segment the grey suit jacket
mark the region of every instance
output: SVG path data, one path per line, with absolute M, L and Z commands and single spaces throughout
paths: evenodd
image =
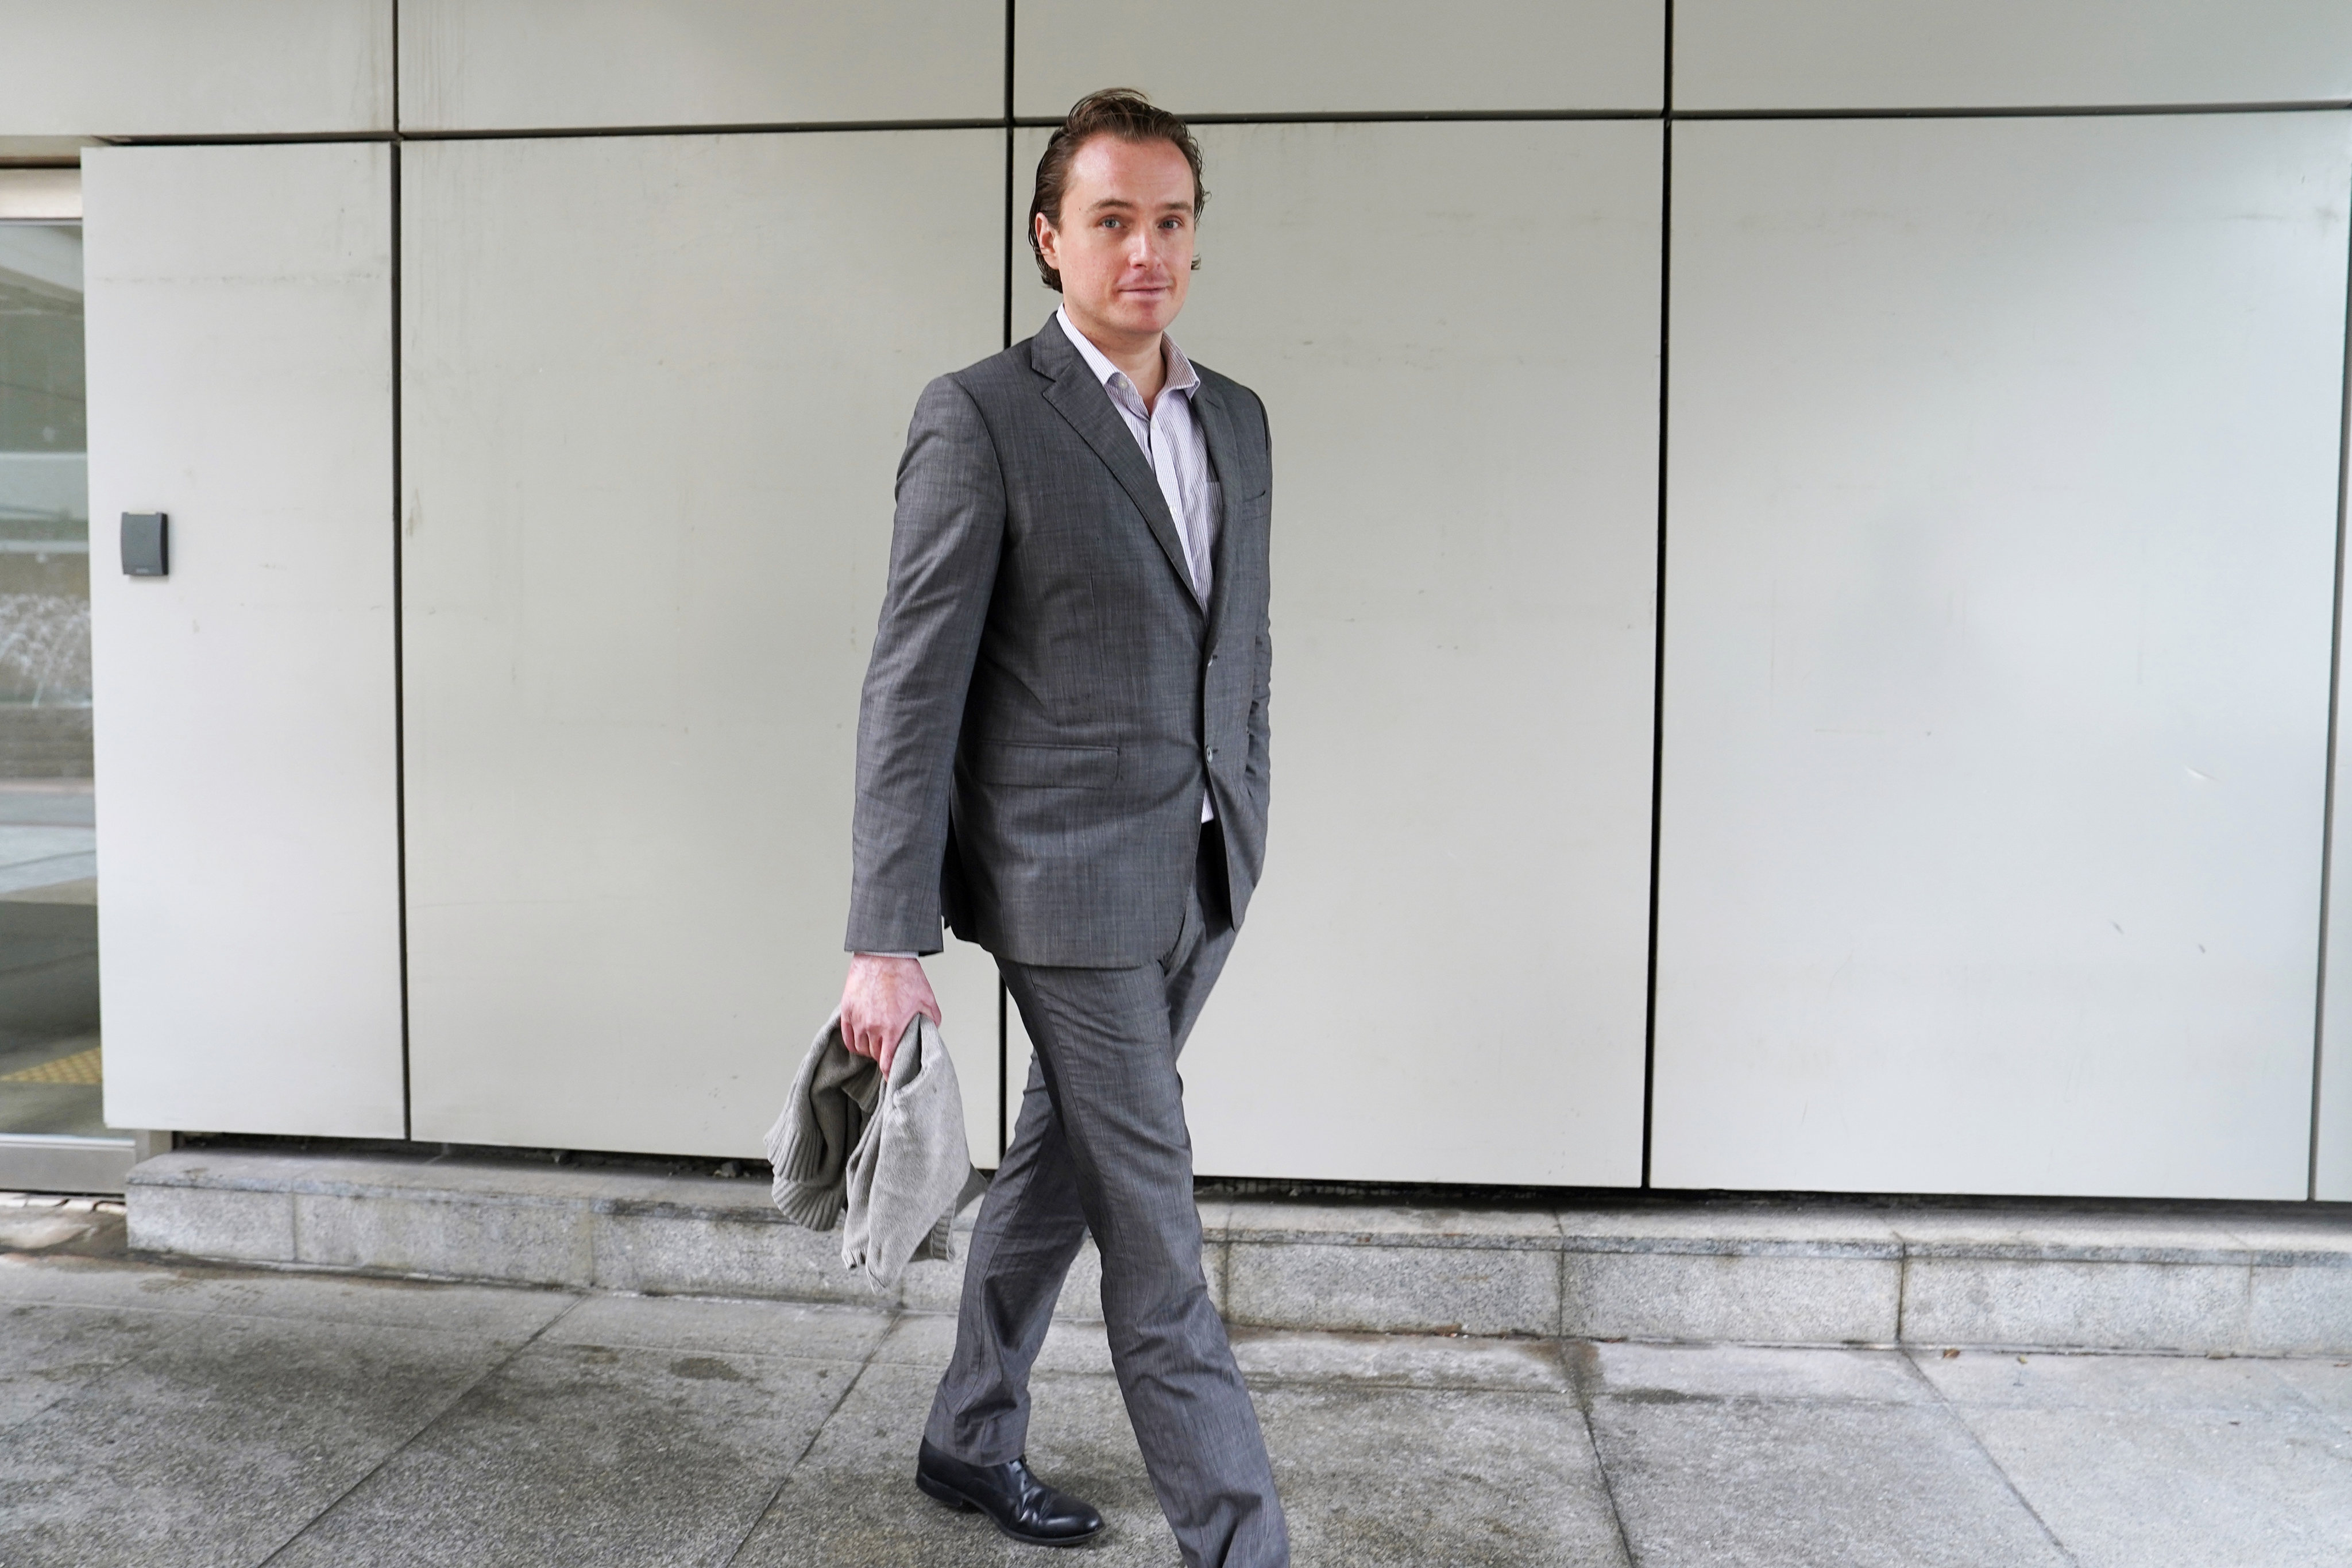
M 938 952 L 942 921 L 1002 957 L 1032 964 L 1118 968 L 1157 961 L 1175 946 L 1196 856 L 1203 779 L 1223 829 L 1233 918 L 1238 926 L 1262 868 L 1268 795 L 1270 447 L 1263 405 L 1250 390 L 1202 366 L 1195 404 L 1224 505 L 1206 607 L 1192 592 L 1179 533 L 1150 467 L 1106 392 L 1053 320 L 1034 337 L 927 386 L 918 404 L 899 470 L 889 576 L 860 707 L 849 950 Z

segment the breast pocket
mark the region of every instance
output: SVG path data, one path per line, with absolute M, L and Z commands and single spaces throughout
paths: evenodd
M 977 747 L 973 759 L 975 775 L 983 783 L 1020 787 L 1099 790 L 1109 788 L 1118 777 L 1119 754 L 1118 748 L 1045 744 L 985 742 Z

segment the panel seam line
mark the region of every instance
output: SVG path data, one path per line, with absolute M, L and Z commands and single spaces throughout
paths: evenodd
M 2348 237 L 2346 256 L 2345 346 L 2343 373 L 2339 385 L 2338 474 L 2336 513 L 2335 556 L 2324 777 L 2315 982 L 2315 986 L 2306 1201 L 2318 1201 L 2326 1051 L 2326 1014 L 2332 903 L 2333 847 L 2339 732 L 2347 489 L 2352 484 L 2352 237 Z
M 1691 121 L 1721 121 L 2127 117 L 2320 112 L 2352 110 L 2352 98 L 2264 101 L 2116 104 L 1678 110 L 1673 107 L 1487 110 L 1237 111 L 1186 113 L 1187 123 L 1201 125 Z M 945 118 L 436 129 L 398 127 L 394 130 L 117 135 L 100 138 L 109 145 L 234 145 L 237 144 L 772 134 L 942 130 L 1053 128 L 1062 122 L 1058 118 L 1034 116 L 949 117 Z

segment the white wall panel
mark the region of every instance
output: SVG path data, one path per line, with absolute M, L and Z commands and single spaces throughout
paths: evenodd
M 949 932 L 945 951 L 923 961 L 942 1016 L 941 1031 L 956 1069 L 965 1108 L 968 1141 L 973 1163 L 988 1170 L 997 1166 L 1000 1152 L 1001 1043 L 998 1026 L 998 973 L 992 956 Z
M 1139 86 L 1171 109 L 1186 114 L 1631 109 L 1656 109 L 1664 94 L 1664 0 L 1461 0 L 1444 7 L 1415 0 L 1195 0 L 1176 11 L 1145 0 L 1022 0 L 1015 23 L 1015 102 L 1020 115 L 1060 117 L 1084 93 L 1114 85 Z
M 398 1137 L 402 1115 L 394 629 L 390 152 L 380 143 L 95 150 L 85 161 L 97 795 L 107 1117 L 111 1125 Z M 172 519 L 171 575 L 133 581 L 120 573 L 118 514 L 159 509 Z
M 1654 122 L 1204 126 L 1209 205 L 1192 296 L 1172 333 L 1187 353 L 1254 387 L 1268 405 L 1275 448 L 1273 801 L 1269 864 L 1230 967 L 1183 1058 L 1198 1169 L 1230 1175 L 1538 1184 L 1631 1184 L 1639 1180 L 1651 808 L 1661 132 Z M 1026 335 L 1053 308 L 1023 246 L 1013 331 Z M 1015 165 L 1024 191 L 1043 136 L 1028 134 Z
M 2307 1146 L 2352 116 L 2324 114 L 1681 125 L 1675 131 L 1663 828 L 1654 1177 L 1662 1186 L 2301 1197 Z
M 1004 0 L 862 0 L 856 5 L 729 0 L 409 0 L 403 5 L 400 45 L 402 118 L 404 130 L 776 124 L 810 121 L 980 118 L 1003 112 Z
M 409 147 L 404 203 L 404 581 L 413 1084 L 417 1136 L 530 1145 L 754 1154 L 810 1035 L 839 997 L 857 694 L 886 568 L 893 476 L 916 395 L 928 378 L 994 352 L 1000 341 L 1003 140 L 988 131 L 474 141 Z M 964 1070 L 992 1084 L 992 1036 L 948 998 Z
M 387 131 L 393 122 L 393 0 L 0 0 L 0 136 L 206 135 Z
M 1677 110 L 1916 108 L 2247 103 L 2352 99 L 2352 7 L 2338 0 L 1679 0 L 1675 12 L 1675 102 Z
M 2352 846 L 2346 842 L 2352 826 L 2352 681 L 2347 681 L 2340 637 L 2337 650 L 2334 836 L 2325 964 L 2326 976 L 2317 1064 L 2311 1196 L 2323 1201 L 2352 1202 Z M 2343 493 L 2352 493 L 2352 405 L 2345 412 Z M 2352 388 L 2352 342 L 2347 342 L 2347 388 Z M 2352 564 L 2339 559 L 2339 572 Z M 2339 604 L 2345 584 L 2339 581 Z

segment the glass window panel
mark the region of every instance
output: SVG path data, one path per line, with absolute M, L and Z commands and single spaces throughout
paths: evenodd
M 89 556 L 81 242 L 78 225 L 0 222 L 0 1133 L 102 1134 L 91 764 Z

